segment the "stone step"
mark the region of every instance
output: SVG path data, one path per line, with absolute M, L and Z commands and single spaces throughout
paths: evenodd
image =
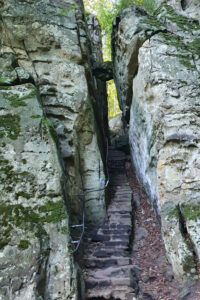
M 118 288 L 120 286 L 126 286 L 130 287 L 129 286 L 131 287 L 132 282 L 130 277 L 119 277 L 117 278 L 112 278 L 110 279 L 112 287 L 116 287 Z
M 89 240 L 89 242 L 93 244 L 93 249 L 95 244 L 96 246 L 95 248 L 99 246 L 102 247 L 102 245 L 108 246 L 110 245 L 106 242 L 116 242 L 116 241 L 120 242 L 120 245 L 124 246 L 121 244 L 125 243 L 124 244 L 125 247 L 131 238 L 131 236 L 129 235 L 122 235 L 112 234 L 114 235 L 109 235 L 109 239 L 106 238 L 102 239 L 101 240 L 100 235 L 97 239 L 93 240 Z M 113 243 L 112 246 L 114 245 Z M 103 238 L 103 235 L 102 236 Z
M 107 278 L 120 278 L 125 277 L 123 278 L 130 277 L 131 279 L 132 275 L 132 270 L 135 268 L 131 265 L 119 266 L 115 265 L 117 266 L 113 266 L 106 268 L 108 269 L 91 269 L 90 272 L 90 278 L 92 278 L 98 280 L 104 280 Z
M 133 289 L 126 289 L 122 290 L 116 290 L 112 292 L 112 299 L 121 300 L 134 300 L 134 299 L 136 300 L 136 296 Z
M 126 257 L 121 257 L 117 258 L 110 256 L 112 257 L 106 258 L 95 258 L 93 257 L 85 259 L 84 263 L 87 268 L 102 268 L 100 269 L 107 268 L 113 266 L 122 266 L 129 265 L 130 263 L 130 258 Z
M 98 299 L 96 300 L 102 299 L 109 300 L 111 299 L 111 295 L 112 291 L 110 288 L 97 288 L 95 289 L 91 289 L 87 290 L 86 297 L 86 299 L 91 299 L 93 300 Z
M 103 279 L 95 279 L 95 278 L 91 280 L 86 280 L 86 289 L 93 289 L 97 287 L 105 287 L 112 286 L 113 289 L 115 289 L 115 288 L 119 290 L 121 289 L 123 290 L 125 286 L 130 287 L 131 287 L 132 282 L 130 277 L 125 277 L 111 278 L 107 277 Z
M 130 253 L 129 250 L 128 248 L 127 250 L 127 246 L 119 246 L 111 247 L 103 245 L 100 245 L 94 248 L 92 247 L 88 247 L 87 250 L 87 257 L 95 256 L 97 252 L 100 252 L 97 256 L 101 257 L 101 252 L 104 256 L 104 252 L 107 257 L 114 256 L 119 256 L 120 253 L 122 257 L 128 257 Z M 86 256 L 85 257 L 86 259 Z
M 110 241 L 111 237 L 110 235 L 101 234 L 97 234 L 97 235 L 92 237 L 91 242 L 103 242 Z
M 113 203 L 111 203 L 108 209 L 109 212 L 111 209 L 121 210 L 119 209 L 123 208 L 123 210 L 132 210 L 132 205 L 131 201 L 126 201 L 122 200 L 124 201 L 116 201 Z
M 128 218 L 130 218 L 132 214 L 131 212 L 127 210 L 128 211 L 122 211 L 124 210 L 120 211 L 112 210 L 114 211 L 109 211 L 108 216 L 110 221 L 110 217 L 113 216 L 117 215 L 118 218 L 125 218 L 125 216 Z
M 91 290 L 98 287 L 99 288 L 105 287 L 112 286 L 112 284 L 111 280 L 108 279 L 104 280 L 106 279 L 102 280 L 96 280 L 92 279 L 94 280 L 86 280 L 85 284 L 85 288 L 88 290 Z
M 125 242 L 123 241 L 119 242 L 121 241 L 108 241 L 110 242 L 105 242 L 104 244 L 107 248 L 107 246 L 110 247 L 120 247 L 120 246 L 127 249 L 129 248 L 129 241 Z
M 125 218 L 121 219 L 121 217 L 118 221 L 116 216 L 119 216 L 117 215 L 114 216 L 111 216 L 110 220 L 111 224 L 112 226 L 112 224 L 117 225 L 127 225 L 131 226 L 132 225 L 132 221 L 131 218 Z M 116 224 L 116 220 L 117 220 L 117 224 Z
M 101 230 L 123 230 L 121 229 L 127 230 L 131 230 L 132 226 L 132 225 L 133 224 L 129 225 L 124 224 L 126 225 L 120 224 L 121 225 L 117 224 L 113 223 L 114 224 L 105 225 L 101 227 Z
M 112 235 L 110 239 L 110 241 L 118 241 L 129 242 L 130 238 L 130 236 L 128 235 Z
M 124 286 L 124 288 L 119 290 L 114 290 L 107 288 L 100 288 L 92 289 L 88 290 L 86 295 L 86 299 L 106 299 L 126 300 L 130 299 L 133 300 L 135 296 L 134 290 L 132 288 Z M 131 297 L 133 298 L 130 298 Z
M 109 235 L 107 234 L 114 235 L 118 235 L 116 234 L 123 235 L 129 235 L 130 233 L 130 229 L 117 229 L 119 230 L 111 229 L 101 229 L 100 228 L 99 233 Z
M 132 202 L 133 197 L 131 189 L 127 182 L 125 171 L 125 153 L 111 149 L 109 152 L 109 156 L 108 160 L 110 179 L 110 204 L 107 213 L 107 217 L 104 223 L 100 226 L 98 230 L 92 232 L 85 240 L 88 246 L 86 248 L 84 259 L 87 274 L 86 285 L 86 299 L 119 299 L 133 300 L 135 295 L 133 286 L 131 261 L 129 252 L 130 248 L 130 241 L 132 233 Z
M 122 257 L 126 255 L 127 257 L 127 255 L 123 250 L 119 251 L 121 250 L 113 250 L 113 249 L 109 251 L 108 250 L 104 248 L 106 250 L 98 250 L 94 251 L 93 256 L 93 257 L 100 258 L 106 258 L 111 257 L 111 256 L 115 258 L 118 257 Z

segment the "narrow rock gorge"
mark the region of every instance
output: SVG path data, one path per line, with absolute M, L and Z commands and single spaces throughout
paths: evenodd
M 155 228 L 160 235 L 158 243 L 163 256 L 165 252 L 173 270 L 172 276 L 181 287 L 196 284 L 199 277 L 200 244 L 199 197 L 200 183 L 199 90 L 200 68 L 200 5 L 198 0 L 170 1 L 157 0 L 154 13 L 149 13 L 140 6 L 132 5 L 119 13 L 113 21 L 112 44 L 112 62 L 104 62 L 102 52 L 101 29 L 97 18 L 91 14 L 85 14 L 82 0 L 0 0 L 0 219 L 0 300 L 132 299 L 163 299 L 145 297 L 145 291 L 139 292 L 142 271 L 136 265 L 134 253 L 138 240 L 144 239 L 148 232 L 137 233 L 137 223 L 141 224 L 144 204 L 145 210 L 144 215 L 150 216 L 146 222 L 154 220 L 154 211 L 160 225 Z M 114 77 L 122 116 L 123 135 L 111 146 L 108 122 L 108 111 L 106 82 Z M 182 296 L 166 296 L 168 300 L 200 299 L 186 293 Z M 134 175 L 130 174 L 129 145 Z M 133 196 L 129 186 L 126 174 L 128 174 Z M 148 203 L 143 201 L 145 192 Z M 141 193 L 134 194 L 136 188 Z M 127 145 L 126 135 L 130 137 Z M 126 155 L 120 150 L 126 150 Z

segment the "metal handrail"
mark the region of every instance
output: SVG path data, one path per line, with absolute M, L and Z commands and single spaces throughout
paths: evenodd
M 84 208 L 85 200 L 84 202 L 85 195 L 81 194 L 83 195 L 79 195 L 79 196 L 82 201 L 82 224 L 76 225 L 72 225 L 73 228 L 80 227 L 82 227 L 82 230 L 79 240 L 75 241 L 72 241 L 72 244 L 77 244 L 74 250 L 73 249 L 73 253 L 74 253 L 78 250 L 84 234 L 85 230 L 85 215 Z
M 84 213 L 85 203 L 90 200 L 85 201 L 85 197 L 88 193 L 101 191 L 106 189 L 110 181 L 110 179 L 108 169 L 108 140 L 107 138 L 107 143 L 106 160 L 106 164 L 107 174 L 108 178 L 104 187 L 105 188 L 98 189 L 94 189 L 88 190 L 83 192 L 83 194 L 75 195 L 78 196 L 82 202 L 82 224 L 72 225 L 71 224 L 71 228 L 77 228 L 82 227 L 82 231 L 79 240 L 72 240 L 71 243 L 73 244 L 77 244 L 75 248 L 72 253 L 74 253 L 78 250 L 85 232 L 85 211 Z

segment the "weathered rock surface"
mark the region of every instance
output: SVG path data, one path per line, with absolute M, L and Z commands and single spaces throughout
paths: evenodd
M 80 204 L 77 195 L 88 189 L 97 189 L 102 188 L 102 178 L 105 177 L 102 159 L 104 154 L 100 155 L 99 148 L 100 143 L 98 140 L 96 123 L 93 110 L 93 102 L 97 101 L 94 96 L 95 90 L 94 86 L 95 79 L 90 76 L 90 63 L 88 60 L 89 52 L 86 44 L 90 42 L 86 30 L 81 1 L 66 1 L 58 2 L 52 1 L 48 2 L 41 0 L 36 2 L 28 1 L 11 0 L 4 2 L 1 12 L 2 17 L 1 28 L 1 36 L 2 46 L 1 50 L 3 53 L 12 52 L 16 55 L 19 65 L 29 72 L 35 80 L 40 95 L 40 99 L 46 115 L 53 124 L 58 135 L 59 147 L 64 167 L 66 171 L 68 179 L 68 189 L 71 201 L 71 205 L 74 215 L 80 216 Z M 96 221 L 100 222 L 104 217 L 105 212 L 104 205 L 104 193 L 95 192 L 91 195 L 86 195 L 87 204 L 86 209 L 88 221 Z M 105 106 L 105 89 L 103 90 L 98 87 L 99 93 L 104 100 L 101 106 Z M 104 130 L 99 126 L 101 130 L 99 139 L 105 138 L 105 125 Z M 103 112 L 100 118 L 105 118 L 104 114 L 105 110 L 98 110 Z M 93 42 L 98 44 L 98 41 Z
M 36 95 L 36 87 L 30 83 L 11 86 L 0 85 L 0 187 L 1 191 L 0 198 L 0 299 L 4 300 L 11 299 L 58 299 L 75 299 L 76 282 L 73 278 L 74 267 L 70 247 L 69 224 L 69 217 L 66 211 L 66 200 L 63 195 L 64 186 L 61 182 L 63 171 L 60 165 L 55 143 L 52 123 L 43 116 L 43 112 Z M 13 55 L 6 55 L 0 58 L 10 68 L 10 74 L 4 71 L 4 83 L 14 84 L 17 77 L 17 71 L 10 64 L 13 60 Z
M 109 120 L 109 127 L 111 131 L 115 134 L 120 134 L 122 131 L 123 126 L 121 118 L 122 117 L 121 113 L 120 113 Z
M 157 0 L 156 3 L 157 8 L 161 3 L 166 3 L 174 8 L 177 13 L 184 15 L 188 17 L 196 19 L 200 22 L 200 2 L 197 0 L 168 0 L 170 1 L 162 0 Z
M 105 169 L 104 165 L 105 155 L 102 147 L 106 145 L 107 123 L 102 121 L 107 118 L 105 84 L 93 77 L 91 65 L 95 61 L 102 62 L 100 37 L 92 42 L 90 34 L 94 33 L 99 24 L 87 30 L 81 1 L 10 0 L 1 2 L 0 39 L 1 43 L 0 72 L 0 183 L 1 190 L 0 203 L 0 232 L 1 236 L 0 247 L 0 299 L 27 299 L 77 299 L 78 295 L 76 283 L 76 267 L 73 260 L 69 226 L 82 221 L 81 201 L 85 200 L 86 221 L 98 224 L 105 218 Z M 92 50 L 96 55 L 91 57 Z
M 194 259 L 191 248 L 193 244 L 199 260 L 199 216 L 198 212 L 200 179 L 199 164 L 199 95 L 200 61 L 199 51 L 200 47 L 200 27 L 197 21 L 176 13 L 171 6 L 164 4 L 159 7 L 154 16 L 150 16 L 140 9 L 134 6 L 125 10 L 117 16 L 114 23 L 113 44 L 114 75 L 117 87 L 120 104 L 127 121 L 129 120 L 129 108 L 130 112 L 129 136 L 133 160 L 139 176 L 145 187 L 151 201 L 161 218 L 163 236 L 169 259 L 172 263 L 175 276 L 181 280 L 196 279 L 196 271 L 194 267 Z M 191 241 L 190 243 L 184 234 L 186 227 Z

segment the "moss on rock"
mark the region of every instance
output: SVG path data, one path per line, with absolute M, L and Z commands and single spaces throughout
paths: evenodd
M 40 213 L 44 213 L 44 214 L 41 218 L 41 222 L 54 223 L 56 223 L 66 218 L 65 210 L 66 211 L 64 204 L 62 200 L 61 200 L 56 202 L 50 201 L 46 202 L 46 204 L 42 206 L 40 206 L 39 211 Z
M 6 115 L 1 115 L 0 118 L 0 138 L 6 137 L 10 139 L 15 140 L 17 139 L 20 133 L 20 116 L 15 114 L 16 115 L 8 114 Z
M 157 17 L 162 23 L 162 17 L 165 23 L 167 19 L 168 20 L 171 21 L 171 22 L 176 24 L 181 30 L 192 32 L 194 30 L 200 30 L 200 27 L 198 21 L 194 19 L 185 17 L 185 16 L 178 14 L 177 14 L 171 6 L 164 3 L 154 12 L 154 16 Z
M 20 242 L 18 246 L 18 247 L 20 250 L 24 250 L 28 248 L 30 243 L 29 242 L 28 240 L 20 240 Z
M 189 255 L 191 256 L 187 256 L 184 261 L 183 264 L 183 269 L 185 273 L 190 273 L 192 269 L 195 269 L 195 264 L 193 255 Z
M 32 84 L 30 83 L 28 83 L 22 86 L 24 87 L 18 90 L 13 90 L 13 88 L 11 87 L 7 87 L 3 86 L 0 87 L 0 91 L 2 91 L 3 97 L 9 101 L 11 106 L 14 107 L 27 106 L 27 104 L 24 100 L 31 98 L 35 96 L 36 96 L 37 91 L 36 87 Z
M 15 194 L 15 198 L 18 199 L 20 197 L 27 198 L 25 199 L 30 199 L 33 195 L 30 194 L 24 191 L 20 191 Z
M 41 115 L 34 114 L 36 115 L 32 115 L 31 118 L 34 119 L 41 118 Z
M 0 247 L 4 247 L 9 243 L 11 239 L 10 234 L 12 228 L 20 228 L 24 230 L 34 231 L 36 236 L 39 237 L 45 233 L 44 226 L 45 223 L 57 223 L 61 221 L 66 218 L 66 211 L 65 206 L 63 200 L 60 200 L 55 202 L 49 200 L 43 205 L 39 207 L 37 206 L 33 207 L 27 206 L 26 207 L 21 204 L 8 204 L 4 203 L 0 204 L 0 232 L 2 236 Z
M 8 96 L 7 100 L 8 99 L 11 103 L 11 106 L 14 107 L 27 106 L 27 104 L 22 100 L 25 98 L 21 97 L 20 99 L 19 95 L 11 94 L 13 95 Z
M 52 123 L 48 118 L 44 117 L 42 119 L 42 131 L 44 135 L 48 135 L 48 133 L 50 134 L 53 140 L 57 145 L 58 141 L 58 138 L 56 132 Z
M 178 223 L 180 219 L 180 214 L 178 204 L 175 208 L 171 209 L 171 210 L 168 215 L 170 219 L 171 218 L 175 218 L 177 221 Z
M 200 219 L 200 207 L 197 203 L 196 205 L 194 204 L 186 205 L 188 204 L 182 204 L 183 212 L 184 216 L 186 220 L 191 220 L 196 221 L 194 220 Z
M 11 239 L 9 238 L 1 238 L 0 243 L 0 249 L 2 249 L 9 244 L 9 243 Z
M 6 192 L 11 192 L 16 184 L 17 183 L 22 182 L 28 175 L 29 181 L 31 181 L 32 184 L 34 180 L 34 175 L 26 171 L 20 171 L 14 170 L 14 168 L 10 163 L 9 161 L 0 156 L 0 181 L 3 185 L 4 183 L 4 188 Z

